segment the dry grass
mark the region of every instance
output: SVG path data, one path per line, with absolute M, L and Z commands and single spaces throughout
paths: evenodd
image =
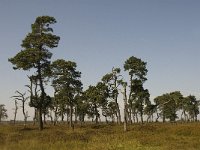
M 20 125 L 15 126 L 11 125 L 0 125 L 0 149 L 7 150 L 11 150 L 13 149 L 18 150 L 22 149 L 27 150 L 61 150 L 65 149 L 74 150 L 170 150 L 200 150 L 200 123 L 174 124 L 166 124 L 158 123 L 156 124 L 136 125 L 132 125 L 128 127 L 129 131 L 125 133 L 123 131 L 123 126 L 113 125 L 85 125 L 84 127 L 76 126 L 74 132 L 66 126 L 68 125 L 47 126 L 44 130 L 40 132 L 36 127 L 29 125 L 26 130 Z

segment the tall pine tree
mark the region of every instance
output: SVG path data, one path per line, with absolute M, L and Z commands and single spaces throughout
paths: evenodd
M 56 23 L 56 21 L 54 17 L 46 16 L 38 16 L 32 26 L 32 30 L 25 38 L 22 42 L 21 47 L 22 45 L 22 50 L 12 58 L 8 60 L 14 65 L 13 69 L 21 69 L 26 70 L 35 69 L 37 79 L 38 79 L 41 92 L 39 97 L 38 102 L 34 107 L 37 108 L 38 112 L 39 128 L 41 130 L 43 129 L 42 114 L 43 104 L 45 103 L 46 95 L 44 88 L 44 81 L 46 73 L 49 68 L 50 64 L 50 60 L 52 56 L 52 53 L 48 50 L 58 46 L 58 43 L 60 39 L 60 37 L 52 34 L 54 30 L 49 26 L 52 24 Z

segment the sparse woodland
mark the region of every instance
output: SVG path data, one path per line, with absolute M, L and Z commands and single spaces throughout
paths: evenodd
M 83 85 L 81 81 L 81 72 L 77 70 L 77 66 L 76 62 L 60 59 L 51 62 L 51 58 L 53 54 L 53 48 L 56 48 L 59 44 L 60 37 L 53 34 L 53 30 L 52 25 L 56 23 L 56 19 L 54 17 L 46 16 L 41 16 L 36 18 L 35 22 L 31 25 L 32 29 L 23 40 L 21 45 L 22 49 L 13 57 L 8 60 L 13 64 L 13 68 L 25 71 L 33 71 L 32 75 L 27 77 L 30 82 L 26 84 L 27 90 L 26 94 L 16 91 L 16 95 L 12 97 L 15 101 L 15 121 L 18 108 L 17 104 L 22 102 L 24 119 L 24 124 L 26 125 L 28 114 L 25 110 L 25 101 L 28 101 L 30 107 L 33 107 L 35 111 L 33 119 L 34 124 L 38 123 L 40 131 L 44 128 L 47 118 L 51 120 L 51 123 L 55 125 L 59 122 L 67 121 L 70 127 L 74 129 L 74 124 L 78 123 L 83 124 L 87 120 L 91 121 L 97 124 L 102 120 L 105 120 L 105 123 L 113 123 L 120 124 L 124 123 L 124 131 L 127 131 L 127 124 L 155 122 L 164 121 L 174 122 L 177 120 L 181 120 L 182 122 L 197 121 L 197 117 L 199 113 L 199 101 L 192 95 L 185 97 L 178 91 L 167 93 L 157 97 L 152 102 L 150 99 L 150 93 L 143 85 L 147 79 L 147 63 L 133 55 L 124 62 L 124 68 L 120 68 L 114 67 L 106 74 L 102 78 L 96 85 L 90 86 L 85 90 L 83 90 Z M 53 87 L 54 93 L 53 97 L 49 96 L 45 89 L 47 83 Z M 0 120 L 4 119 L 7 117 L 4 105 L 1 105 Z M 123 77 L 121 73 L 123 70 L 129 77 L 128 81 Z M 123 109 L 119 106 L 119 102 L 125 104 Z
M 199 140 L 200 130 L 196 131 L 200 127 L 198 122 L 199 106 L 199 100 L 193 95 L 189 95 L 184 97 L 180 91 L 165 93 L 151 100 L 149 90 L 144 87 L 148 72 L 147 63 L 141 59 L 134 56 L 131 56 L 124 61 L 123 68 L 114 67 L 106 74 L 101 79 L 96 85 L 91 85 L 85 89 L 81 79 L 81 72 L 77 70 L 77 63 L 69 60 L 59 59 L 52 62 L 53 49 L 59 46 L 60 37 L 53 34 L 53 30 L 52 26 L 56 23 L 56 18 L 48 16 L 39 16 L 31 26 L 31 31 L 24 39 L 21 45 L 22 49 L 14 56 L 7 60 L 13 65 L 13 69 L 33 73 L 26 78 L 29 82 L 25 85 L 26 91 L 16 91 L 11 97 L 15 105 L 14 112 L 14 124 L 8 124 L 0 123 L 0 143 L 2 149 L 94 149 L 148 149 L 186 149 L 189 147 L 192 149 L 200 149 Z M 0 104 L 0 122 L 8 117 L 5 105 Z M 22 111 L 24 118 L 23 126 L 16 123 L 18 111 Z M 46 90 L 46 86 L 52 86 L 54 90 L 53 96 L 49 95 Z M 29 116 L 27 107 L 34 107 L 34 116 Z M 126 78 L 122 75 L 127 74 Z M 33 121 L 27 121 L 28 118 Z

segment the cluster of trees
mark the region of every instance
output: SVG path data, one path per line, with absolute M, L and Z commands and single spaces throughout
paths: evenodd
M 199 102 L 196 98 L 196 97 L 191 95 L 186 97 L 182 97 L 184 96 L 178 91 L 177 91 L 169 93 L 165 94 L 164 94 L 155 98 L 154 100 L 156 108 L 156 110 L 158 114 L 157 117 L 156 121 L 160 116 L 163 120 L 164 123 L 166 119 L 169 119 L 171 121 L 175 121 L 178 117 L 177 113 L 179 112 L 181 114 L 180 119 L 183 121 L 197 121 L 197 116 L 199 113 Z
M 73 121 L 83 123 L 87 117 L 98 123 L 102 117 L 105 117 L 106 122 L 111 121 L 120 124 L 124 121 L 124 129 L 126 130 L 126 123 L 144 122 L 144 117 L 145 115 L 148 121 L 154 121 L 153 117 L 156 116 L 156 122 L 160 117 L 164 121 L 169 118 L 171 122 L 176 120 L 178 111 L 182 111 L 181 118 L 186 121 L 189 120 L 197 120 L 197 116 L 199 113 L 199 103 L 194 96 L 183 97 L 180 92 L 176 92 L 165 94 L 154 99 L 154 104 L 150 100 L 150 95 L 148 89 L 145 89 L 143 85 L 147 79 L 146 76 L 148 71 L 146 67 L 147 63 L 133 56 L 127 59 L 124 64 L 124 70 L 129 76 L 129 81 L 126 81 L 122 75 L 120 68 L 112 68 L 111 72 L 104 75 L 101 80 L 94 86 L 90 86 L 84 91 L 81 79 L 81 72 L 77 71 L 77 66 L 75 62 L 59 59 L 52 62 L 50 60 L 52 56 L 50 49 L 57 47 L 60 39 L 60 37 L 53 34 L 52 24 L 56 23 L 55 18 L 47 16 L 41 16 L 36 19 L 32 26 L 32 31 L 25 38 L 22 42 L 22 50 L 9 60 L 14 65 L 14 69 L 33 70 L 33 74 L 27 78 L 29 78 L 30 82 L 27 86 L 29 93 L 29 105 L 35 109 L 34 123 L 36 120 L 39 124 L 39 129 L 42 131 L 46 116 L 50 117 L 52 121 L 55 125 L 60 117 L 63 122 L 65 115 L 71 127 L 73 127 Z M 49 81 L 54 89 L 54 96 L 52 97 L 45 92 L 45 87 Z M 24 102 L 28 99 L 25 98 L 23 93 L 17 92 L 19 94 L 13 97 L 18 100 Z M 124 111 L 123 120 L 119 104 L 121 99 L 119 95 L 123 95 Z M 26 122 L 28 116 L 23 108 L 24 120 Z

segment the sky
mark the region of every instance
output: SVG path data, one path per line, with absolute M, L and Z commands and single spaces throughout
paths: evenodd
M 55 34 L 61 37 L 58 47 L 51 50 L 53 54 L 52 61 L 58 59 L 63 59 L 77 62 L 77 70 L 82 72 L 82 80 L 85 89 L 89 85 L 94 85 L 101 80 L 102 76 L 111 71 L 113 66 L 122 68 L 122 73 L 126 78 L 127 74 L 123 69 L 123 65 L 126 59 L 132 56 L 140 58 L 147 63 L 147 67 L 148 71 L 147 80 L 144 86 L 148 89 L 151 95 L 151 100 L 157 96 L 174 91 L 181 91 L 184 96 L 191 94 L 200 99 L 200 25 L 200 1 L 196 0 L 56 0 L 18 0 L 14 2 L 13 0 L 0 0 L 0 70 L 1 74 L 0 83 L 0 104 L 4 104 L 8 111 L 9 119 L 13 118 L 14 100 L 10 97 L 14 95 L 16 90 L 23 92 L 27 91 L 25 86 L 28 82 L 27 75 L 29 71 L 15 70 L 12 69 L 12 64 L 8 62 L 8 58 L 15 56 L 21 49 L 21 45 L 22 41 L 31 30 L 31 24 L 35 22 L 36 17 L 46 15 L 55 17 L 57 22 L 53 27 Z M 19 114 L 18 118 L 22 118 L 22 114 Z M 49 87 L 46 91 L 52 92 Z

